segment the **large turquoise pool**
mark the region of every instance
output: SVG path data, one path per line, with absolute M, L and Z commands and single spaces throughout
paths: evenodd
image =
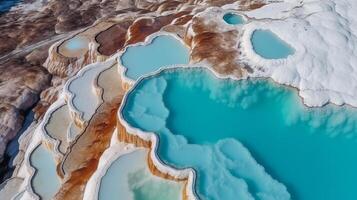
M 251 40 L 252 45 L 254 50 L 256 53 L 264 58 L 269 59 L 281 59 L 286 58 L 290 55 L 294 54 L 295 50 L 288 44 L 281 39 L 276 35 L 275 34 L 268 30 L 255 30 L 252 35 Z
M 129 93 L 127 101 L 122 110 L 123 116 L 132 126 L 157 133 L 161 140 L 159 150 L 160 157 L 169 164 L 178 167 L 193 167 L 198 171 L 197 191 L 202 199 L 222 199 L 227 200 L 244 199 L 269 199 L 334 200 L 338 199 L 351 200 L 357 199 L 356 187 L 357 181 L 357 110 L 347 107 L 340 107 L 329 105 L 322 108 L 306 108 L 294 89 L 281 86 L 267 80 L 244 80 L 238 81 L 217 79 L 209 71 L 197 69 L 185 69 L 167 70 L 157 75 L 142 80 L 133 91 Z
M 125 74 L 128 77 L 133 80 L 136 80 L 140 77 L 155 71 L 162 67 L 179 64 L 188 64 L 189 60 L 189 51 L 187 47 L 182 43 L 178 40 L 172 36 L 168 35 L 161 35 L 154 38 L 150 44 L 146 45 L 137 46 L 129 47 L 121 57 L 121 61 L 124 66 L 127 70 Z

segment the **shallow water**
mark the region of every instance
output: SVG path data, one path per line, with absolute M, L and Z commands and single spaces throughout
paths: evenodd
M 228 13 L 224 15 L 223 18 L 225 22 L 232 25 L 236 25 L 243 24 L 245 22 L 242 16 L 232 13 Z
M 205 199 L 280 199 L 331 200 L 341 199 L 348 200 L 357 199 L 355 188 L 357 177 L 357 144 L 356 140 L 357 128 L 357 110 L 348 107 L 326 106 L 322 108 L 307 109 L 302 103 L 296 92 L 292 89 L 278 85 L 266 80 L 244 80 L 240 81 L 220 80 L 205 70 L 197 69 L 183 69 L 172 72 L 164 72 L 157 76 L 141 81 L 138 86 L 128 97 L 128 101 L 123 110 L 124 118 L 132 125 L 141 129 L 158 133 L 161 140 L 159 152 L 162 159 L 168 163 L 180 167 L 194 167 L 198 172 L 198 193 Z
M 65 48 L 70 51 L 75 51 L 88 48 L 88 39 L 87 39 L 83 37 L 75 37 L 69 40 L 64 43 Z
M 183 189 L 182 184 L 162 179 L 152 175 L 150 171 L 147 167 L 147 158 L 148 150 L 138 150 L 134 152 L 123 156 L 114 161 L 112 165 L 108 169 L 106 173 L 102 178 L 99 193 L 99 200 L 125 199 L 128 200 L 170 200 L 181 199 L 181 193 Z
M 56 164 L 53 156 L 50 151 L 46 149 L 42 144 L 35 149 L 31 155 L 30 161 L 32 166 L 36 169 L 36 171 L 32 180 L 32 185 L 34 192 L 40 196 L 44 200 L 48 200 L 52 198 L 58 190 L 60 186 L 60 182 L 56 170 Z
M 126 51 L 121 58 L 122 63 L 127 69 L 125 75 L 131 79 L 135 80 L 142 76 L 155 71 L 162 67 L 179 64 L 188 64 L 189 60 L 189 50 L 179 41 L 172 36 L 167 35 L 163 35 L 155 37 L 149 45 L 129 47 Z
M 255 30 L 252 35 L 251 41 L 252 43 L 253 48 L 256 53 L 264 58 L 269 59 L 281 59 L 286 58 L 290 55 L 294 54 L 294 49 L 276 35 L 270 31 L 266 30 Z

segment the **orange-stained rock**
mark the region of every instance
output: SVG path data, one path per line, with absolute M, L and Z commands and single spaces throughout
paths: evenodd
M 104 103 L 98 108 L 97 112 L 90 121 L 87 128 L 84 132 L 71 147 L 71 151 L 67 153 L 65 159 L 62 161 L 59 173 L 64 175 L 64 182 L 59 191 L 55 196 L 55 199 L 81 199 L 83 194 L 82 193 L 86 183 L 97 167 L 101 155 L 109 146 L 111 137 L 116 125 L 116 114 L 122 97 L 118 97 L 111 102 Z
M 127 36 L 128 40 L 126 41 L 126 45 L 128 45 L 144 41 L 147 36 L 158 31 L 163 27 L 169 24 L 175 19 L 187 14 L 186 10 L 185 12 L 180 12 L 176 14 L 172 14 L 164 16 L 161 16 L 153 18 L 142 18 L 134 22 L 130 27 L 128 31 Z
M 192 21 L 192 29 L 195 35 L 186 35 L 186 41 L 191 47 L 191 60 L 194 62 L 208 61 L 216 72 L 223 75 L 232 75 L 237 77 L 241 77 L 245 72 L 245 71 L 237 62 L 239 54 L 238 45 L 238 39 L 239 33 L 237 30 L 223 31 L 219 28 L 218 23 L 213 21 L 207 22 L 206 18 L 195 17 Z

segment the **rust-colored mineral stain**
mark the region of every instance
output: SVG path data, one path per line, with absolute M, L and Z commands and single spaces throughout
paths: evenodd
M 98 109 L 96 113 L 93 117 L 84 133 L 80 137 L 71 147 L 71 151 L 68 153 L 67 158 L 62 162 L 62 167 L 65 167 L 65 179 L 59 191 L 54 198 L 60 200 L 65 199 L 81 199 L 83 196 L 83 189 L 88 180 L 96 170 L 100 158 L 102 154 L 109 146 L 111 137 L 116 125 L 116 115 L 121 99 L 120 97 L 111 102 L 102 104 Z
M 192 28 L 195 34 L 193 36 L 187 35 L 185 41 L 190 42 L 191 50 L 191 60 L 195 62 L 199 62 L 205 60 L 212 64 L 213 70 L 220 74 L 225 75 L 232 75 L 237 77 L 241 77 L 245 73 L 241 66 L 237 62 L 239 54 L 237 43 L 238 38 L 239 34 L 237 30 L 223 32 L 218 28 L 219 26 L 213 21 L 207 23 L 201 18 L 196 17 L 192 21 Z
M 193 17 L 193 15 L 184 15 L 176 19 L 174 23 L 172 24 L 175 25 L 183 25 L 190 21 Z
M 183 11 L 175 14 L 165 15 L 167 16 L 161 16 L 154 18 L 143 18 L 136 21 L 131 25 L 129 29 L 127 34 L 127 38 L 128 38 L 125 45 L 136 44 L 134 43 L 142 42 L 144 41 L 146 37 L 158 31 L 163 27 L 169 24 L 175 19 L 187 14 L 189 13 L 187 11 Z

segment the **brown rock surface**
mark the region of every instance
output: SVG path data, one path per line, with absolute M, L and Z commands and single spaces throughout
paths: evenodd
M 13 138 L 21 127 L 25 112 L 32 107 L 38 101 L 40 92 L 46 88 L 50 81 L 50 76 L 45 69 L 39 66 L 29 64 L 23 59 L 16 60 L 11 60 L 1 65 L 0 66 L 0 111 L 0 159 L 4 152 L 7 142 Z
M 112 101 L 104 103 L 100 106 L 96 113 L 93 117 L 85 131 L 71 147 L 71 152 L 68 153 L 67 156 L 62 163 L 62 167 L 65 171 L 65 178 L 59 192 L 56 194 L 55 199 L 81 199 L 83 194 L 82 188 L 84 188 L 85 184 L 94 172 L 97 167 L 100 157 L 104 151 L 108 148 L 112 134 L 116 124 L 116 114 L 122 97 L 120 96 Z
M 113 54 L 118 50 L 122 48 L 123 48 L 124 44 L 125 44 L 127 31 L 129 27 L 132 23 L 132 20 L 124 20 L 123 22 L 119 22 L 108 29 L 100 33 L 96 36 L 96 40 L 99 45 L 98 52 L 104 55 L 109 56 Z

